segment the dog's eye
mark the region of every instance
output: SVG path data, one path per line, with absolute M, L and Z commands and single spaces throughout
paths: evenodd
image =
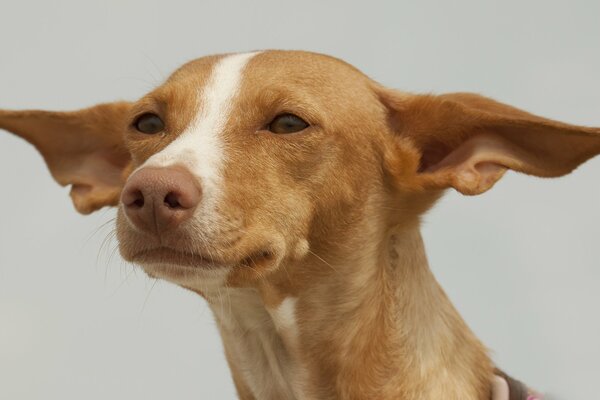
M 160 132 L 164 130 L 164 123 L 158 115 L 151 113 L 145 113 L 140 116 L 135 120 L 134 125 L 135 129 L 142 133 L 147 134 L 155 134 Z
M 298 132 L 303 130 L 307 128 L 309 124 L 299 117 L 295 115 L 291 114 L 283 114 L 276 117 L 268 126 L 268 130 L 274 133 L 281 134 L 285 134 Z

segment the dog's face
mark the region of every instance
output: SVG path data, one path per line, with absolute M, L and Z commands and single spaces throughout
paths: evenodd
M 445 188 L 452 187 L 466 194 L 478 194 L 490 189 L 508 168 L 537 176 L 561 176 L 600 152 L 600 130 L 551 121 L 477 95 L 461 93 L 437 96 L 413 95 L 386 89 L 345 63 L 330 57 L 307 52 L 268 51 L 207 57 L 191 62 L 174 73 L 164 84 L 135 103 L 111 103 L 69 113 L 0 111 L 0 126 L 21 136 L 39 148 L 57 182 L 72 185 L 71 195 L 77 209 L 85 214 L 107 205 L 118 205 L 117 231 L 123 257 L 144 267 L 148 273 L 192 288 L 251 284 L 310 254 L 349 255 L 364 242 L 380 243 L 392 226 L 415 223 Z
M 198 267 L 231 270 L 227 278 L 230 284 L 246 283 L 272 272 L 282 261 L 301 258 L 308 250 L 309 236 L 340 237 L 348 227 L 348 221 L 361 217 L 368 195 L 382 180 L 382 133 L 386 133 L 385 110 L 377 98 L 370 81 L 352 67 L 332 58 L 303 53 L 268 52 L 201 58 L 182 67 L 163 85 L 132 106 L 125 141 L 136 169 L 129 181 L 147 169 L 182 170 L 201 193 L 193 211 L 176 223 L 155 224 L 152 213 L 144 214 L 138 222 L 135 209 L 131 214 L 126 201 L 130 183 L 126 183 L 117 221 L 121 253 L 125 259 L 142 265 L 153 275 L 186 284 Z M 150 134 L 141 132 L 137 125 L 154 122 L 160 129 Z M 146 178 L 135 190 L 152 183 Z M 170 179 L 168 173 L 157 179 Z

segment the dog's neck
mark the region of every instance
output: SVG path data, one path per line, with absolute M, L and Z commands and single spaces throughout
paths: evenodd
M 379 232 L 386 238 L 380 243 L 369 239 L 348 254 L 343 261 L 333 262 L 315 254 L 310 255 L 299 265 L 291 265 L 282 272 L 271 277 L 259 288 L 224 289 L 219 296 L 208 297 L 216 317 L 236 386 L 242 399 L 361 399 L 366 398 L 389 399 L 489 399 L 492 365 L 483 347 L 461 319 L 430 271 L 417 223 L 413 228 Z M 290 288 L 289 281 L 302 282 Z

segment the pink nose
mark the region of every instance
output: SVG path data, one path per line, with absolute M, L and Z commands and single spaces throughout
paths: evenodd
M 159 234 L 165 231 L 175 228 L 185 221 L 191 218 L 202 197 L 202 192 L 195 179 L 190 173 L 183 169 L 171 167 L 159 168 L 145 167 L 134 173 L 128 180 L 123 190 L 121 198 L 126 216 L 136 228 L 146 232 Z

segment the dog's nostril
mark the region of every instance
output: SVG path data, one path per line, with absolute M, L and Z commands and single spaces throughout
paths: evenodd
M 179 201 L 178 196 L 173 192 L 171 192 L 166 195 L 164 199 L 164 203 L 170 208 L 182 208 L 182 206 Z
M 142 192 L 138 190 L 137 190 L 133 192 L 129 202 L 126 205 L 133 208 L 143 208 L 145 204 L 145 201 L 144 196 Z

